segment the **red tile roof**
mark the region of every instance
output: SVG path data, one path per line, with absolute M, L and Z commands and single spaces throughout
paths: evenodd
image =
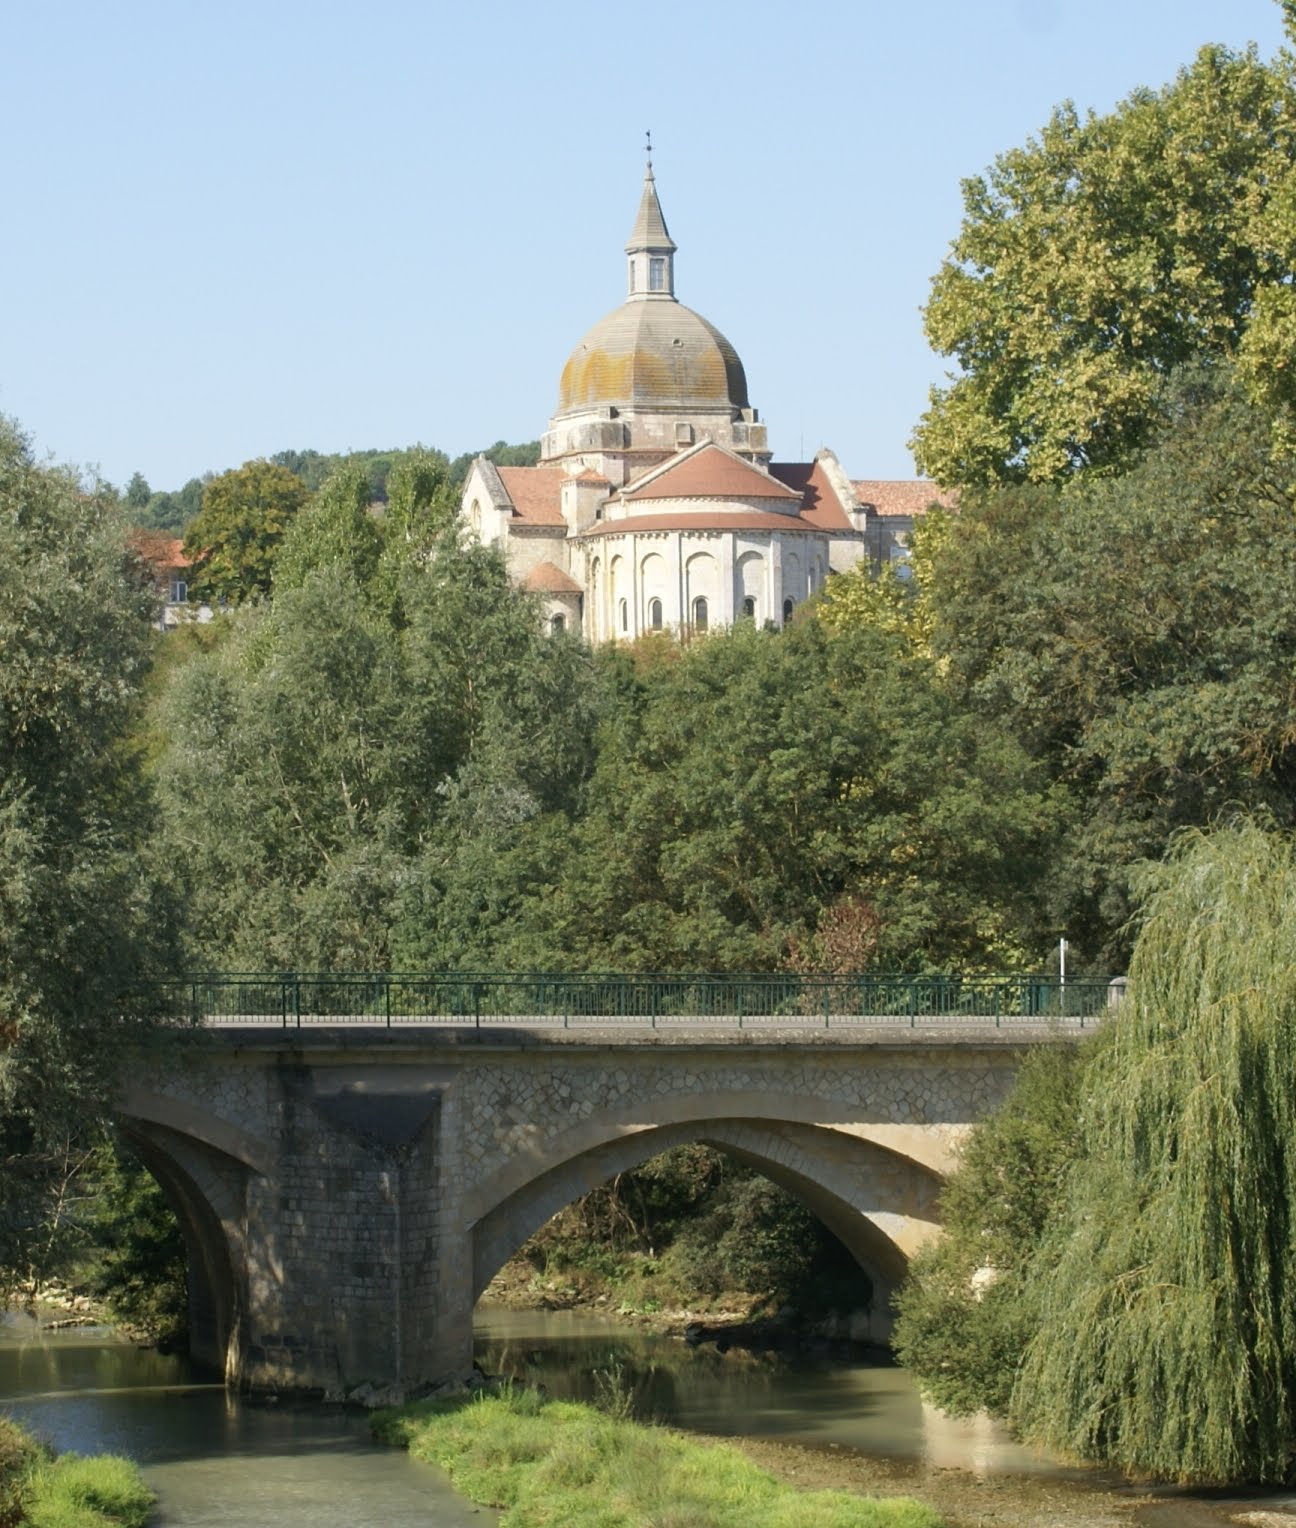
M 501 467 L 496 469 L 519 519 L 528 524 L 557 526 L 565 524 L 561 512 L 561 487 L 566 475 L 560 467 Z
M 802 497 L 801 514 L 814 528 L 832 532 L 854 530 L 846 510 L 836 492 L 827 473 L 817 459 L 810 463 L 771 463 L 770 472 Z
M 582 593 L 582 586 L 549 560 L 539 563 L 528 573 L 521 586 L 527 591 L 546 593 Z
M 166 572 L 190 566 L 191 560 L 183 554 L 183 539 L 172 537 L 163 532 L 137 528 L 129 532 L 128 540 L 132 550 L 156 572 Z
M 863 508 L 869 509 L 881 516 L 921 516 L 934 504 L 951 509 L 957 509 L 957 494 L 940 488 L 930 480 L 855 480 L 852 485 Z
M 708 498 L 766 498 L 786 500 L 800 496 L 758 468 L 709 442 L 660 471 L 621 490 L 620 498 L 637 502 L 651 499 Z

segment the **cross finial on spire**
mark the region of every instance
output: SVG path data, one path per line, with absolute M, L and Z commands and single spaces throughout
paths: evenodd
M 646 141 L 646 147 L 647 169 L 650 174 L 652 170 L 652 148 L 651 131 L 649 128 L 645 133 Z

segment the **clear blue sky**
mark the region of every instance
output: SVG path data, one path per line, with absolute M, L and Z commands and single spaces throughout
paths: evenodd
M 453 453 L 540 434 L 554 405 L 560 366 L 582 332 L 623 298 L 623 246 L 638 202 L 644 128 L 653 128 L 659 191 L 677 245 L 677 292 L 733 340 L 779 457 L 831 444 L 854 477 L 911 476 L 907 438 L 943 365 L 926 347 L 918 308 L 960 218 L 959 181 L 1038 130 L 1061 99 L 1106 110 L 1138 84 L 1161 85 L 1208 40 L 1274 52 L 1283 38 L 1274 0 L 854 0 L 610 3 L 284 0 L 82 0 L 0 5 L 0 142 L 5 143 L 5 233 L 0 248 L 0 411 L 19 419 L 44 454 L 99 467 L 118 484 L 139 468 L 157 489 L 290 446 L 327 450 L 426 443 Z

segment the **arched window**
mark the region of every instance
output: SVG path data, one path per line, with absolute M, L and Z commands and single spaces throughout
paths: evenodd
M 649 624 L 652 630 L 660 631 L 663 627 L 663 609 L 661 599 L 653 598 L 649 604 Z
M 694 599 L 692 609 L 692 622 L 694 630 L 698 632 L 706 632 L 708 628 L 708 607 L 706 598 L 699 596 Z
M 790 598 L 784 600 L 783 609 L 783 618 L 784 624 L 788 623 L 792 617 L 794 606 L 794 601 Z
M 745 596 L 742 602 L 742 606 L 741 613 L 744 618 L 750 619 L 754 619 L 756 614 L 756 601 L 754 597 L 750 596 Z
M 622 598 L 619 602 L 619 613 L 620 629 L 623 633 L 628 631 L 628 604 L 626 599 Z
M 562 632 L 565 628 L 565 616 L 561 613 L 555 613 L 550 619 L 550 630 L 552 634 L 557 634 Z

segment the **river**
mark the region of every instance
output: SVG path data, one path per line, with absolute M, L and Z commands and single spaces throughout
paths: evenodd
M 851 1484 L 850 1458 L 868 1469 L 857 1482 L 924 1495 L 953 1518 L 978 1522 L 993 1497 L 995 1523 L 1066 1524 L 1155 1523 L 1169 1528 L 1230 1521 L 1219 1505 L 1180 1499 L 1162 1507 L 1108 1491 L 1109 1482 L 1061 1468 L 1019 1447 L 990 1422 L 956 1423 L 923 1406 L 906 1374 L 892 1366 L 807 1360 L 791 1363 L 641 1334 L 588 1314 L 478 1308 L 477 1351 L 482 1367 L 543 1384 L 552 1395 L 596 1398 L 610 1388 L 631 1397 L 637 1414 L 701 1432 L 809 1446 Z M 0 1405 L 61 1450 L 119 1452 L 137 1459 L 159 1499 L 157 1528 L 465 1528 L 495 1519 L 454 1494 L 439 1472 L 370 1442 L 364 1417 L 331 1409 L 249 1402 L 199 1378 L 183 1359 L 131 1346 L 101 1328 L 43 1332 L 25 1316 L 0 1320 Z

